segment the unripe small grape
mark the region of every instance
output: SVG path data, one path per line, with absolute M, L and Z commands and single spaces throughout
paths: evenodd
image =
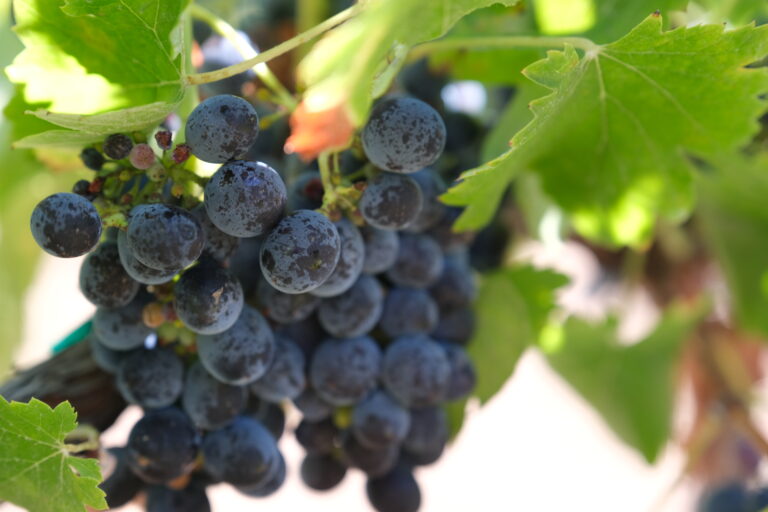
M 125 159 L 129 154 L 133 146 L 133 141 L 127 136 L 119 133 L 110 135 L 107 137 L 103 145 L 103 150 L 106 155 L 115 160 Z
M 149 169 L 156 162 L 156 157 L 151 147 L 147 144 L 141 143 L 143 144 L 138 144 L 131 149 L 129 156 L 129 160 L 134 167 L 141 170 Z

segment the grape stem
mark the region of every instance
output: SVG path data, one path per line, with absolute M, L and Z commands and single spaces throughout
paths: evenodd
M 323 201 L 323 207 L 335 205 L 337 200 L 336 187 L 335 181 L 337 181 L 333 175 L 333 170 L 331 164 L 331 153 L 327 152 L 322 152 L 318 158 L 318 163 L 324 192 Z
M 549 37 L 527 36 L 500 36 L 496 37 L 472 37 L 445 39 L 424 43 L 413 48 L 409 55 L 409 60 L 416 60 L 438 51 L 464 49 L 497 48 L 558 48 L 569 45 L 587 52 L 598 53 L 602 47 L 587 38 L 577 37 Z
M 360 4 L 356 4 L 310 29 L 276 46 L 242 62 L 210 72 L 187 75 L 186 80 L 188 84 L 195 85 L 214 82 L 234 76 L 250 69 L 261 63 L 265 63 L 296 48 L 353 17 L 361 10 Z
M 250 46 L 231 25 L 207 9 L 197 4 L 192 4 L 190 12 L 193 17 L 208 24 L 214 31 L 227 40 L 234 46 L 244 59 L 252 59 L 258 55 L 254 48 Z M 297 102 L 293 96 L 272 72 L 265 63 L 261 62 L 251 67 L 259 78 L 274 94 L 278 103 L 291 110 L 295 109 Z

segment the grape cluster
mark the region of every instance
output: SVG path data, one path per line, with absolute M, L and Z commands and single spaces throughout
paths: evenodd
M 275 492 L 286 478 L 286 463 L 276 444 L 285 427 L 285 407 L 292 403 L 303 416 L 294 433 L 306 452 L 300 471 L 304 483 L 315 490 L 332 489 L 352 467 L 366 473 L 369 501 L 379 512 L 418 510 L 421 499 L 413 468 L 435 462 L 444 450 L 450 433 L 443 404 L 467 397 L 475 385 L 476 373 L 465 349 L 473 330 L 472 302 L 476 293 L 468 249 L 473 237 L 450 231 L 457 212 L 438 200 L 445 187 L 439 175 L 428 167 L 442 154 L 447 130 L 438 112 L 419 100 L 400 96 L 381 101 L 361 134 L 366 157 L 375 166 L 366 183 L 352 183 L 347 189 L 358 199 L 352 208 L 340 209 L 327 202 L 318 172 L 311 169 L 295 177 L 287 188 L 280 173 L 267 163 L 243 159 L 259 133 L 259 117 L 252 104 L 234 95 L 209 96 L 188 116 L 185 144 L 173 145 L 170 131 L 158 131 L 154 146 L 136 134 L 116 134 L 82 152 L 83 162 L 98 173 L 94 180 L 43 200 L 32 213 L 32 233 L 43 249 L 60 257 L 87 254 L 80 271 L 81 292 L 97 307 L 90 342 L 95 361 L 113 376 L 126 401 L 144 408 L 144 415 L 133 427 L 126 446 L 111 449 L 116 468 L 102 485 L 111 507 L 119 507 L 144 489 L 149 511 L 209 510 L 205 486 L 225 481 L 250 497 L 265 497 Z M 221 166 L 204 182 L 183 167 L 189 155 Z

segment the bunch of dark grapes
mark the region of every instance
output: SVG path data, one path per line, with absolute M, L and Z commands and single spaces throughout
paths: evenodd
M 119 507 L 144 490 L 149 511 L 209 511 L 206 486 L 226 481 L 248 496 L 265 497 L 277 491 L 286 478 L 286 463 L 276 444 L 285 427 L 284 407 L 292 403 L 303 416 L 294 433 L 307 452 L 299 471 L 306 485 L 319 491 L 334 488 L 352 468 L 366 473 L 369 502 L 380 512 L 417 510 L 422 500 L 413 469 L 436 462 L 444 450 L 450 433 L 443 404 L 468 397 L 475 384 L 475 370 L 465 350 L 473 331 L 472 303 L 475 291 L 468 249 L 473 237 L 450 230 L 458 212 L 438 201 L 446 186 L 430 167 L 443 151 L 447 135 L 442 118 L 427 103 L 403 96 L 380 101 L 361 134 L 369 179 L 348 188 L 357 192 L 357 204 L 345 209 L 326 203 L 319 174 L 309 170 L 287 188 L 280 174 L 264 162 L 239 159 L 252 148 L 259 132 L 259 117 L 251 104 L 236 96 L 220 95 L 205 99 L 187 119 L 185 144 L 173 145 L 171 132 L 159 131 L 152 146 L 135 134 L 117 134 L 82 152 L 83 162 L 98 175 L 70 192 L 43 199 L 32 214 L 32 234 L 45 251 L 65 258 L 89 253 L 81 266 L 80 283 L 83 294 L 97 306 L 90 342 L 94 359 L 111 374 L 126 400 L 143 408 L 145 416 L 134 425 L 126 446 L 109 450 L 116 460 L 115 469 L 102 485 L 111 507 Z M 221 167 L 206 181 L 183 167 L 190 154 Z

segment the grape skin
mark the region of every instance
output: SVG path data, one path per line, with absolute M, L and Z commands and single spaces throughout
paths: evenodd
M 286 463 L 282 455 L 278 451 L 278 464 L 277 469 L 270 478 L 256 486 L 244 487 L 237 487 L 238 490 L 248 496 L 261 498 L 269 496 L 275 493 L 282 486 L 286 479 L 287 473 Z
M 86 257 L 80 268 L 79 283 L 81 292 L 94 305 L 107 308 L 114 308 L 127 305 L 137 295 L 140 285 L 127 274 L 120 261 L 117 243 L 108 241 L 100 245 Z
M 286 293 L 304 293 L 315 289 L 328 279 L 336 267 L 341 251 L 341 239 L 335 226 L 322 214 L 307 210 L 300 210 L 283 218 L 265 239 L 261 245 L 260 263 L 265 279 L 274 287 Z
M 253 293 L 257 286 L 262 279 L 262 274 L 259 268 L 259 256 L 262 239 L 259 237 L 240 239 L 241 243 L 229 260 L 228 270 L 237 277 L 241 284 L 245 296 L 248 297 Z
M 322 399 L 333 405 L 341 407 L 354 404 L 366 396 L 375 386 L 380 373 L 381 361 L 381 353 L 377 344 L 370 337 L 358 337 L 343 340 L 329 339 L 320 344 L 314 354 L 310 364 L 309 375 L 310 382 L 313 388 Z
M 451 373 L 451 369 L 445 352 L 440 345 L 423 335 L 407 335 L 397 339 L 387 347 L 383 360 L 382 379 L 388 391 L 401 403 L 407 407 L 423 407 L 433 405 L 443 400 L 448 386 Z
M 83 255 L 93 249 L 98 243 L 102 233 L 101 219 L 94 205 L 84 197 L 71 193 L 58 193 L 47 197 L 37 204 L 32 213 L 30 221 L 30 225 L 32 236 L 40 247 L 48 253 L 58 257 L 69 258 Z
M 282 323 L 290 323 L 302 321 L 309 317 L 317 308 L 320 303 L 320 298 L 308 293 L 292 294 L 288 294 L 280 291 L 271 286 L 266 280 L 260 280 L 257 289 L 257 295 L 260 303 L 263 307 L 267 316 L 276 321 Z
M 331 489 L 340 483 L 346 474 L 346 467 L 330 454 L 307 454 L 302 462 L 300 469 L 300 474 L 303 482 L 312 489 L 319 491 L 326 491 Z
M 399 455 L 399 445 L 395 443 L 379 448 L 370 448 L 360 443 L 357 439 L 350 431 L 346 431 L 342 438 L 342 449 L 343 459 L 346 464 L 352 467 L 358 468 L 371 477 L 375 477 L 385 474 L 393 468 L 397 463 Z
M 304 390 L 306 383 L 304 371 L 305 363 L 303 352 L 295 343 L 283 336 L 275 335 L 275 354 L 271 366 L 263 376 L 250 385 L 250 390 L 261 399 L 273 402 L 279 402 L 283 400 L 296 398 Z
M 111 447 L 107 451 L 115 460 L 114 470 L 99 484 L 99 488 L 106 494 L 107 505 L 111 508 L 118 508 L 128 503 L 141 491 L 144 486 L 144 482 L 131 471 L 128 464 L 128 459 L 127 448 L 123 447 Z
M 392 338 L 408 334 L 430 333 L 436 326 L 438 322 L 438 307 L 427 292 L 419 289 L 401 288 L 394 288 L 389 291 L 384 302 L 383 310 L 379 324 L 385 333 Z
M 365 249 L 362 237 L 356 226 L 349 219 L 343 219 L 334 223 L 341 241 L 340 255 L 337 264 L 330 276 L 318 287 L 311 290 L 311 294 L 322 297 L 332 297 L 343 293 L 353 285 L 361 273 L 365 255 Z
M 397 258 L 392 267 L 386 272 L 386 276 L 395 284 L 403 287 L 424 288 L 428 287 L 436 282 L 443 270 L 444 260 L 440 246 L 430 237 L 426 235 L 401 233 Z
M 103 143 L 103 150 L 106 155 L 112 159 L 119 160 L 127 158 L 133 146 L 133 141 L 127 135 L 116 133 L 108 136 Z
M 283 214 L 287 198 L 285 185 L 276 171 L 264 163 L 238 160 L 224 164 L 214 174 L 205 186 L 205 208 L 212 223 L 225 233 L 239 237 L 251 237 L 263 234 L 275 225 Z
M 343 338 L 361 336 L 373 329 L 381 316 L 384 302 L 384 296 L 383 289 L 376 278 L 366 275 L 361 275 L 353 286 L 348 290 L 340 295 L 322 300 L 318 310 L 318 318 L 325 331 L 337 338 Z
M 297 427 L 294 433 L 297 441 L 308 453 L 317 454 L 331 454 L 335 449 L 341 432 L 331 419 L 326 419 L 318 421 L 310 421 L 304 418 Z
M 134 257 L 145 265 L 163 271 L 176 271 L 193 263 L 200 255 L 205 245 L 205 234 L 198 220 L 189 212 L 178 207 L 160 204 L 142 204 L 131 209 L 126 242 Z
M 410 413 L 383 391 L 377 390 L 353 408 L 350 430 L 360 444 L 373 449 L 381 449 L 391 445 L 397 445 L 402 442 L 409 430 L 410 424 Z
M 471 340 L 474 333 L 475 319 L 474 313 L 472 309 L 468 307 L 460 307 L 441 310 L 439 316 L 440 317 L 437 325 L 431 334 L 433 338 L 462 345 L 467 345 Z
M 436 452 L 441 452 L 448 439 L 448 424 L 446 414 L 444 409 L 440 407 L 428 407 L 411 410 L 411 423 L 410 428 L 403 442 L 404 449 L 411 453 L 420 454 L 427 454 Z
M 422 207 L 414 220 L 404 230 L 411 233 L 420 233 L 436 225 L 444 215 L 446 207 L 444 203 L 439 200 L 439 196 L 445 192 L 446 188 L 441 178 L 428 167 L 410 175 L 411 178 L 416 181 L 420 189 L 423 200 Z
M 177 490 L 161 485 L 152 486 L 148 488 L 147 493 L 146 512 L 210 512 L 211 509 L 204 485 L 193 480 L 185 488 Z
M 228 234 L 220 230 L 210 219 L 206 210 L 204 203 L 200 203 L 194 208 L 189 211 L 199 222 L 205 234 L 206 242 L 204 251 L 220 262 L 227 261 L 237 250 L 241 242 L 240 238 Z
M 248 417 L 241 416 L 224 428 L 209 433 L 205 436 L 202 447 L 205 468 L 214 478 L 238 486 L 250 487 L 265 484 L 279 470 L 280 456 L 275 440 L 269 432 L 260 422 Z
M 132 350 L 114 350 L 101 343 L 96 335 L 92 333 L 87 337 L 91 350 L 91 356 L 97 366 L 106 372 L 112 374 L 116 373 L 121 361 L 133 352 Z
M 319 322 L 316 315 L 312 314 L 307 318 L 300 321 L 287 324 L 276 325 L 275 332 L 290 339 L 299 346 L 303 353 L 306 361 L 310 361 L 316 349 L 327 336 Z
M 475 298 L 476 294 L 476 289 L 471 269 L 465 264 L 452 257 L 446 257 L 444 267 L 442 272 L 436 283 L 428 290 L 441 310 L 469 306 Z
M 294 400 L 294 404 L 302 413 L 304 420 L 314 422 L 322 421 L 330 417 L 333 412 L 334 407 L 322 399 L 315 390 L 308 388 Z
M 147 299 L 140 293 L 132 302 L 125 306 L 115 309 L 98 308 L 93 318 L 93 331 L 101 343 L 108 348 L 115 350 L 129 350 L 143 346 L 146 339 L 153 331 L 145 326 L 142 320 L 142 311 Z
M 238 280 L 224 269 L 208 264 L 202 263 L 184 272 L 174 288 L 174 305 L 176 313 L 181 321 L 192 331 L 201 334 L 218 334 L 230 328 L 237 320 L 244 306 L 244 299 L 242 289 Z
M 435 162 L 442 152 L 446 141 L 446 126 L 437 112 L 427 104 L 414 98 L 400 97 L 383 100 L 374 107 L 362 133 L 362 141 L 365 154 L 374 165 L 387 171 L 403 173 L 412 173 Z
M 253 395 L 249 395 L 248 404 L 243 415 L 259 421 L 268 430 L 275 440 L 279 440 L 284 432 L 286 419 L 284 411 L 280 405 L 259 399 Z
M 231 328 L 221 333 L 210 335 L 200 335 L 197 339 L 197 347 L 201 363 L 216 378 L 225 383 L 236 385 L 243 385 L 254 381 L 264 375 L 272 362 L 274 355 L 274 336 L 265 318 L 257 310 L 245 305 L 240 316 Z
M 445 398 L 448 401 L 458 400 L 470 394 L 475 387 L 477 380 L 476 372 L 472 361 L 467 353 L 460 345 L 453 343 L 441 343 L 446 353 L 451 369 L 451 374 L 448 385 Z
M 301 174 L 288 188 L 288 193 L 287 206 L 289 211 L 306 210 L 313 210 L 321 207 L 324 191 L 320 174 L 316 171 L 308 171 Z
M 247 390 L 241 386 L 234 386 L 223 383 L 211 376 L 199 362 L 191 366 L 187 372 L 182 395 L 182 407 L 195 425 L 199 428 L 207 430 L 215 430 L 224 427 L 236 418 L 244 408 L 247 402 Z
M 369 226 L 365 226 L 359 229 L 364 242 L 364 248 L 365 256 L 362 271 L 367 274 L 377 274 L 388 270 L 394 263 L 397 257 L 399 246 L 399 238 L 396 232 L 378 229 Z
M 396 230 L 403 229 L 416 219 L 422 208 L 423 200 L 421 190 L 416 182 L 408 176 L 383 172 L 369 181 L 360 199 L 358 206 L 361 214 L 368 224 L 377 228 L 388 230 Z
M 127 444 L 128 452 L 128 462 L 132 470 L 145 481 L 151 483 L 165 483 L 190 472 L 194 466 L 200 444 L 200 437 L 189 419 L 179 408 L 169 407 L 148 412 L 135 424 L 130 433 Z
M 157 348 L 150 350 L 139 350 L 127 357 L 120 363 L 116 376 L 117 386 L 126 401 L 137 404 L 145 408 L 159 408 L 171 405 L 182 395 L 184 365 L 172 350 L 165 348 Z
M 128 244 L 126 232 L 122 230 L 118 232 L 117 243 L 120 260 L 127 274 L 136 281 L 142 284 L 151 285 L 163 284 L 171 280 L 182 268 L 167 270 L 158 270 L 141 263 L 134 255 Z
M 230 95 L 216 95 L 208 98 L 200 103 L 192 112 L 188 118 L 185 131 L 186 135 L 186 142 L 190 147 L 193 154 L 201 160 L 212 163 L 223 163 L 236 158 L 247 151 L 254 144 L 259 132 L 259 121 L 257 113 L 253 106 L 242 98 Z
M 370 502 L 377 512 L 416 512 L 421 506 L 421 495 L 419 487 L 411 471 L 400 464 L 387 474 L 376 478 L 369 478 L 366 485 L 366 492 Z

